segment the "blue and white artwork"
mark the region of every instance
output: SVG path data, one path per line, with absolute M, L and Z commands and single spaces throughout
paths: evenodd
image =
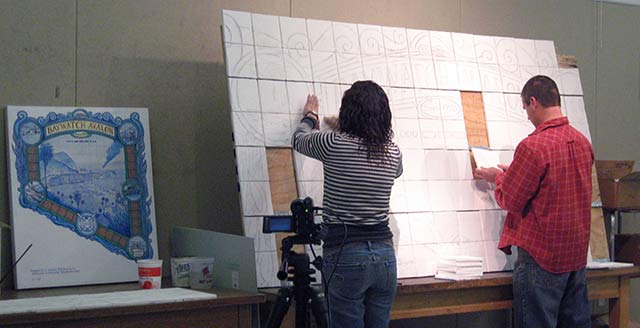
M 157 258 L 157 249 L 148 117 L 147 108 L 84 108 L 62 107 L 28 107 L 8 106 L 7 111 L 10 177 L 11 181 L 11 215 L 14 243 L 14 258 L 33 245 L 16 267 L 16 285 L 17 289 L 129 281 L 137 280 L 137 259 Z

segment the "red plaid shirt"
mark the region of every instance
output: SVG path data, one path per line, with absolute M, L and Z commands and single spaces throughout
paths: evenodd
M 513 161 L 507 171 L 498 175 L 495 180 L 496 185 L 495 196 L 500 207 L 508 211 L 498 248 L 510 255 L 512 245 L 525 249 L 541 267 L 550 272 L 559 273 L 579 270 L 586 265 L 590 232 L 591 186 L 591 169 L 594 157 L 591 144 L 582 134 L 569 125 L 566 116 L 544 122 L 517 146 Z

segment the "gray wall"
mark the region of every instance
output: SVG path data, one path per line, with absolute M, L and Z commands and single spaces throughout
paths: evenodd
M 170 228 L 179 225 L 239 234 L 242 230 L 235 181 L 229 112 L 220 31 L 222 8 L 278 15 L 448 31 L 554 40 L 559 53 L 577 55 L 585 96 L 585 102 L 597 159 L 633 159 L 640 162 L 639 128 L 640 74 L 640 7 L 606 4 L 588 0 L 326 0 L 320 1 L 298 0 L 118 0 L 0 0 L 0 105 L 133 106 L 149 107 L 150 115 L 156 209 L 160 257 L 170 258 Z M 0 220 L 10 221 L 7 189 L 0 191 Z M 640 322 L 640 285 L 634 282 L 632 315 Z M 0 160 L 0 185 L 7 185 L 5 162 Z M 4 131 L 0 136 L 0 153 L 7 153 Z M 470 316 L 478 323 L 495 314 Z M 457 325 L 454 317 L 448 325 Z

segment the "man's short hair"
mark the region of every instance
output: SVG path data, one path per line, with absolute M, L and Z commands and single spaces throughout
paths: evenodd
M 542 75 L 538 75 L 529 79 L 524 86 L 521 93 L 522 100 L 528 105 L 530 105 L 530 98 L 535 97 L 538 102 L 545 107 L 560 106 L 561 103 L 559 91 L 556 83 L 552 79 L 547 76 Z

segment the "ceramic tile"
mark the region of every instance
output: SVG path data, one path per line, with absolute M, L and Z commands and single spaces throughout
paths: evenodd
M 460 93 L 459 91 L 439 90 L 438 91 L 440 106 L 440 110 L 443 120 L 464 120 Z
M 413 60 L 418 59 L 424 60 L 428 60 L 433 59 L 429 31 L 425 30 L 407 29 L 407 35 L 410 58 Z
M 245 79 L 229 78 L 228 80 L 230 96 L 229 94 L 232 111 L 261 112 L 260 105 L 257 81 L 254 79 Z
M 341 85 L 331 84 L 325 84 L 321 83 L 319 84 L 314 84 L 314 88 L 319 102 L 319 114 L 325 116 L 338 115 L 342 97 Z
M 489 210 L 500 209 L 495 200 L 495 184 L 482 180 L 472 180 L 463 182 L 469 184 L 469 188 L 473 193 L 473 202 L 470 209 Z
M 269 182 L 240 182 L 240 188 L 243 212 L 243 216 L 256 216 L 271 215 L 273 214 L 270 191 Z
M 443 212 L 437 212 L 433 213 L 433 229 L 436 243 L 444 243 L 459 242 L 459 230 L 457 216 L 456 212 L 450 211 Z
M 591 139 L 589 127 L 587 123 L 588 122 L 577 122 L 575 123 L 571 123 L 571 125 L 579 131 L 591 142 Z
M 335 52 L 336 50 L 334 40 L 333 30 L 331 21 L 317 20 L 311 19 L 307 19 L 307 26 L 308 36 L 310 43 L 311 50 L 320 51 Z
M 333 22 L 332 21 L 336 51 L 339 53 L 346 53 L 359 54 L 360 50 L 359 39 L 357 26 L 356 24 Z
M 498 65 L 492 64 L 479 64 L 479 68 L 480 72 L 482 87 L 482 91 L 489 92 L 502 92 L 502 81 L 500 75 L 500 70 Z
M 313 81 L 311 64 L 310 57 L 310 52 L 306 50 L 300 49 L 283 49 L 284 54 L 285 74 L 287 80 L 292 81 L 306 81 L 310 82 Z
M 364 78 L 367 80 L 371 80 L 382 86 L 389 85 L 387 63 L 385 55 L 362 55 L 362 59 L 364 71 Z
M 578 123 L 586 123 L 588 122 L 585 110 L 584 102 L 583 97 L 579 96 L 565 96 L 563 100 L 564 100 L 564 106 L 568 117 L 571 124 Z
M 397 272 L 398 278 L 415 277 L 416 273 L 415 262 L 413 252 L 413 246 L 409 245 L 404 246 L 397 246 L 396 256 L 397 258 Z
M 505 254 L 501 251 L 497 249 L 498 243 L 497 241 L 485 241 L 483 243 L 485 250 L 486 258 L 485 256 L 486 264 L 486 272 L 495 272 L 509 270 L 511 269 L 508 261 Z
M 536 53 L 538 60 L 538 66 L 543 67 L 557 67 L 557 63 L 556 52 L 555 47 L 553 41 L 545 40 L 535 40 L 534 43 L 535 43 Z
M 403 213 L 408 211 L 407 202 L 407 195 L 406 190 L 404 185 L 404 181 L 400 180 L 401 179 L 396 179 L 392 188 L 391 196 L 390 201 L 390 213 Z
M 559 68 L 559 77 L 564 90 L 563 94 L 568 95 L 582 95 L 583 93 L 582 87 L 581 85 L 579 72 L 577 68 Z
M 491 36 L 474 35 L 475 50 L 477 58 L 478 63 L 491 64 L 496 64 L 498 63 L 496 47 L 495 42 L 495 38 Z
M 559 77 L 559 72 L 557 68 L 551 67 L 540 67 L 540 75 L 544 75 L 547 76 L 556 82 L 557 85 L 560 90 L 562 89 Z
M 419 89 L 415 89 L 416 105 L 417 110 L 419 118 L 429 119 L 433 119 L 438 120 L 442 118 L 440 107 L 439 90 Z
M 306 103 L 307 96 L 311 94 L 315 94 L 314 89 L 312 83 L 300 82 L 292 82 L 286 81 L 286 89 L 288 97 L 289 111 L 290 114 L 297 115 L 301 118 L 303 113 L 304 106 Z
M 382 27 L 382 32 L 384 39 L 384 45 L 386 56 L 391 57 L 408 57 L 408 45 L 406 29 L 397 27 Z
M 263 217 L 243 217 L 244 235 L 254 239 L 254 248 L 256 252 L 266 252 L 270 251 L 274 252 L 277 250 L 275 242 L 275 234 L 266 234 L 262 232 Z
M 237 164 L 238 178 L 240 182 L 251 181 L 269 181 L 266 156 L 266 152 L 264 147 L 236 147 L 235 150 Z
M 336 54 L 331 52 L 311 51 L 311 62 L 313 77 L 314 82 L 320 82 L 337 83 L 339 82 L 337 61 Z
M 441 60 L 454 61 L 455 59 L 453 44 L 451 34 L 451 32 L 433 31 L 429 31 L 430 37 L 432 53 L 434 60 Z
M 490 149 L 495 150 L 514 149 L 514 145 L 511 138 L 509 131 L 509 127 L 508 122 L 494 121 L 487 121 L 487 129 L 489 140 L 490 145 Z
M 425 150 L 426 149 L 445 149 L 445 144 L 444 133 L 442 120 L 435 120 L 419 119 L 420 132 L 421 142 Z
M 359 24 L 357 25 L 359 36 L 361 53 L 364 55 L 384 55 L 384 44 L 382 32 L 382 27 L 375 25 L 371 25 Z
M 277 16 L 259 14 L 251 13 L 252 19 L 254 42 L 256 46 L 273 47 L 280 48 L 282 44 L 281 39 L 280 24 Z
M 499 65 L 518 65 L 517 50 L 517 46 L 514 38 L 506 37 L 495 37 L 494 41 L 495 41 L 497 57 Z
M 504 94 L 505 106 L 507 113 L 507 118 L 509 121 L 522 122 L 528 122 L 527 114 L 523 107 L 521 96 L 518 94 Z
M 482 236 L 483 240 L 488 241 L 495 241 L 499 240 L 502 231 L 502 227 L 505 219 L 505 212 L 498 210 L 492 210 L 488 211 L 480 211 L 481 216 L 480 220 L 482 229 Z
M 265 145 L 268 147 L 290 147 L 291 143 L 292 129 L 290 125 L 291 120 L 289 114 L 271 114 L 263 113 L 263 124 L 265 139 Z
M 482 216 L 480 211 L 470 211 L 468 212 L 458 212 L 457 214 L 460 242 L 477 242 L 483 240 L 481 225 Z
M 301 198 L 311 197 L 314 201 L 314 206 L 322 207 L 323 201 L 323 181 L 298 181 L 298 186 L 299 194 Z
M 263 114 L 264 113 L 289 113 L 289 108 L 287 90 L 285 81 L 262 80 L 258 80 L 258 85 L 260 93 L 260 101 Z
M 445 139 L 445 147 L 448 149 L 468 149 L 468 144 L 467 140 L 465 124 L 464 120 L 443 120 L 444 133 Z
M 407 198 L 407 207 L 409 212 L 420 212 L 431 211 L 431 207 L 429 203 L 424 200 L 428 199 L 430 193 L 428 188 L 427 181 L 423 181 L 405 180 L 404 182 Z
M 508 122 L 508 127 L 510 134 L 511 139 L 511 143 L 514 145 L 514 149 L 521 141 L 534 131 L 534 126 L 528 122 Z
M 256 59 L 253 46 L 237 44 L 225 43 L 225 60 L 227 67 L 227 75 L 230 77 L 235 77 L 256 78 Z
M 452 38 L 455 57 L 456 61 L 461 62 L 477 62 L 477 59 L 475 51 L 474 39 L 474 35 L 470 34 L 460 33 L 452 33 Z
M 477 63 L 467 62 L 457 62 L 457 67 L 459 82 L 459 89 L 467 91 L 481 91 L 482 87 L 478 65 Z
M 240 146 L 264 146 L 264 134 L 262 126 L 262 117 L 260 113 L 236 112 L 232 113 L 233 119 L 233 130 L 235 145 Z
M 504 121 L 508 120 L 508 114 L 506 110 L 505 101 L 504 95 L 502 93 L 488 92 L 482 92 L 484 106 L 486 121 Z
M 403 152 L 403 172 L 402 177 L 405 181 L 408 180 L 426 180 L 427 176 L 427 164 L 425 156 L 425 151 L 422 149 L 405 149 Z
M 436 242 L 436 237 L 434 229 L 433 231 L 434 221 L 433 214 L 429 212 L 423 213 L 413 213 L 408 215 L 409 219 L 409 225 L 411 233 L 413 244 L 432 244 Z
M 521 78 L 523 85 L 531 78 L 535 76 L 540 74 L 540 68 L 537 66 L 520 66 Z
M 443 61 L 435 60 L 434 63 L 435 72 L 437 83 L 439 89 L 458 90 L 459 88 L 458 74 L 457 69 L 456 62 L 452 61 Z
M 393 235 L 393 244 L 401 246 L 412 245 L 410 222 L 408 214 L 389 214 L 389 227 Z
M 469 180 L 473 179 L 473 174 L 470 159 L 470 155 L 468 150 L 461 150 L 459 151 L 447 151 L 447 161 L 446 161 L 449 172 L 448 177 L 453 180 Z
M 415 264 L 416 276 L 419 277 L 432 276 L 436 274 L 437 266 L 438 263 L 437 258 L 437 245 L 433 244 L 426 244 L 422 245 L 413 245 Z
M 274 287 L 279 286 L 279 281 L 276 276 L 280 263 L 278 263 L 277 252 L 257 252 L 256 255 L 257 281 L 257 285 L 259 288 L 264 287 Z
M 307 156 L 301 154 L 297 152 L 294 152 L 294 157 L 296 177 L 297 181 L 323 181 L 324 176 L 323 173 L 323 166 L 322 162 Z
M 310 50 L 309 39 L 307 35 L 307 30 L 306 23 L 305 19 L 300 18 L 284 17 L 279 17 L 280 23 L 281 32 L 282 40 L 282 47 L 290 49 L 297 49 Z
M 422 148 L 421 136 L 420 129 L 418 121 L 414 119 L 394 118 L 395 125 L 394 130 L 395 134 L 398 139 L 398 145 L 402 148 L 415 148 L 419 149 Z
M 476 202 L 475 192 L 472 187 L 473 181 L 453 181 L 452 184 L 453 190 L 455 190 L 455 209 L 465 211 L 477 209 L 475 206 Z
M 250 13 L 237 11 L 223 10 L 223 26 L 224 42 L 253 45 L 253 33 Z
M 259 78 L 270 79 L 285 80 L 284 54 L 281 48 L 257 47 L 255 47 L 257 67 L 257 74 Z
M 425 156 L 428 160 L 427 161 L 427 180 L 454 180 L 451 173 L 452 171 L 449 165 L 449 161 L 451 157 L 452 151 L 443 150 L 437 149 L 439 150 L 425 150 Z
M 514 93 L 519 94 L 522 89 L 524 85 L 521 78 L 521 74 L 517 65 L 500 65 L 500 71 L 502 83 L 502 88 L 503 92 L 508 93 Z
M 414 89 L 398 88 L 394 88 L 392 87 L 389 95 L 389 104 L 394 118 L 417 118 L 418 116 L 416 106 L 416 99 Z
M 416 88 L 424 88 L 437 89 L 437 83 L 433 61 L 434 60 L 428 59 L 413 59 L 412 57 L 411 62 L 412 70 L 413 74 L 414 84 Z
M 389 85 L 397 87 L 414 87 L 413 80 L 411 63 L 409 57 L 387 57 L 388 70 L 389 78 Z
M 526 39 L 515 39 L 517 54 L 518 61 L 519 65 L 524 66 L 537 66 L 538 64 L 537 54 L 534 40 Z
M 340 83 L 347 84 L 351 84 L 356 81 L 363 80 L 365 75 L 361 57 L 359 54 L 343 53 L 337 53 L 338 72 Z

